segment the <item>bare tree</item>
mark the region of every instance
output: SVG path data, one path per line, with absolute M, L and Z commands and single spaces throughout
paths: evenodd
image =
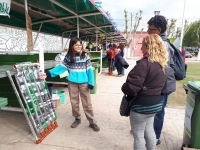
M 142 35 L 144 28 L 142 28 L 140 32 L 140 35 L 137 40 L 136 44 L 137 46 L 140 39 L 142 36 Z
M 177 27 L 175 35 L 175 39 L 176 38 L 180 37 L 181 29 L 180 27 Z
M 169 24 L 168 24 L 166 32 L 166 35 L 169 39 L 170 35 L 172 37 L 174 37 L 176 29 L 175 31 L 176 23 L 177 20 L 175 19 L 171 19 Z M 167 20 L 168 22 L 168 19 Z
M 200 46 L 200 22 L 198 25 L 197 31 L 196 35 L 197 33 L 197 44 L 199 48 Z
M 128 18 L 127 20 L 128 16 L 128 10 L 127 12 L 125 8 L 124 10 L 124 14 L 125 20 L 125 25 L 124 34 L 126 35 L 125 39 L 129 38 L 128 37 L 128 32 L 127 34 L 128 30 Z
M 131 12 L 130 16 L 131 15 L 130 25 L 130 29 L 128 32 L 129 26 L 128 27 L 129 22 L 128 17 L 128 13 L 125 8 L 124 12 L 125 22 L 125 27 L 124 31 L 126 42 L 126 46 L 129 47 L 132 41 L 135 37 L 137 29 L 142 18 L 142 12 L 143 11 L 139 10 L 139 13 L 136 13 L 134 25 L 133 24 L 133 18 L 132 20 L 133 16 Z

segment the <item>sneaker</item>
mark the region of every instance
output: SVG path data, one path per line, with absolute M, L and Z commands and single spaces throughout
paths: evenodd
M 156 145 L 162 144 L 161 143 L 160 139 L 156 139 Z
M 76 118 L 72 125 L 71 124 L 71 128 L 76 128 L 81 122 L 81 120 Z
M 122 77 L 124 75 L 120 74 L 115 77 Z
M 94 131 L 99 131 L 101 129 L 96 125 L 98 124 L 90 124 L 89 126 L 91 129 L 92 127 Z

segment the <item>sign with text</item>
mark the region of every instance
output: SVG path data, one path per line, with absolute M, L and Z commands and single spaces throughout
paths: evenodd
M 0 16 L 6 16 L 11 17 L 9 15 L 11 3 L 11 0 L 0 0 Z

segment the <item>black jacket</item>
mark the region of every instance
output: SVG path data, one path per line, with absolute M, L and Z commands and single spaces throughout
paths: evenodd
M 118 53 L 115 57 L 115 67 L 117 67 L 120 71 L 123 66 L 126 70 L 129 66 L 129 65 L 123 57 L 119 54 Z
M 159 95 L 162 93 L 166 93 L 163 91 L 166 87 L 167 76 L 166 75 L 159 64 L 155 62 L 153 63 L 149 62 L 147 58 L 142 58 L 144 59 L 139 60 L 136 65 L 129 73 L 126 81 L 123 85 L 121 89 L 124 94 L 131 96 L 136 96 L 138 93 L 139 91 L 139 95 Z M 153 82 L 145 88 L 147 88 L 146 90 L 142 90 L 144 86 L 145 86 L 151 82 L 151 81 Z M 157 76 L 155 80 L 151 80 L 156 76 Z M 159 71 L 159 76 L 158 74 Z

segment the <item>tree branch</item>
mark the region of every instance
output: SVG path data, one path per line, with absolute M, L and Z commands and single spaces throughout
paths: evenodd
M 142 28 L 140 32 L 140 35 L 137 40 L 136 45 L 138 45 L 139 40 L 142 36 L 142 35 L 144 28 Z
M 131 40 L 135 37 L 137 30 L 137 29 L 142 18 L 142 12 L 143 11 L 139 10 L 139 13 L 136 13 L 135 20 L 135 22 L 133 26 L 133 21 L 132 17 L 133 19 L 133 15 L 131 12 L 131 16 L 130 29 L 129 34 L 128 31 L 128 27 L 129 29 L 128 24 L 128 15 L 127 15 L 128 13 L 125 8 L 124 12 L 125 22 L 125 27 L 124 31 L 126 42 L 126 46 L 129 47 L 131 42 L 133 41 Z

